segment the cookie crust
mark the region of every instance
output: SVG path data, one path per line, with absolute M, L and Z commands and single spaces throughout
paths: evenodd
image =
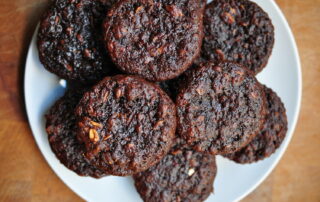
M 223 154 L 237 151 L 251 141 L 263 125 L 266 105 L 265 96 L 260 84 L 256 79 L 251 71 L 238 64 L 229 62 L 223 62 L 215 65 L 211 62 L 202 64 L 188 75 L 184 88 L 181 89 L 177 97 L 176 101 L 178 120 L 177 132 L 182 137 L 197 151 L 208 152 L 214 154 Z
M 105 36 L 104 34 L 105 44 L 112 59 L 122 71 L 132 74 L 136 74 L 146 79 L 154 81 L 161 81 L 171 79 L 178 76 L 189 67 L 200 52 L 203 35 L 203 21 L 204 1 L 196 0 L 124 0 L 117 4 L 109 12 L 104 25 Z
M 198 152 L 177 146 L 175 146 L 166 157 L 165 157 L 156 165 L 144 172 L 134 175 L 135 185 L 137 190 L 144 201 L 156 202 L 165 201 L 185 201 L 189 202 L 204 201 L 213 191 L 213 184 L 217 171 L 215 156 Z
M 76 80 L 85 83 L 95 82 L 103 78 L 114 66 L 107 54 L 102 42 L 102 31 L 101 27 L 105 14 L 116 1 L 86 0 L 55 0 L 46 13 L 42 17 L 39 28 L 37 41 L 40 61 L 47 70 L 66 80 Z
M 97 178 L 104 177 L 107 173 L 97 168 L 90 163 L 83 155 L 85 151 L 85 145 L 78 142 L 75 130 L 76 122 L 74 110 L 79 101 L 82 96 L 84 89 L 73 89 L 67 91 L 65 95 L 61 98 L 51 107 L 49 111 L 46 115 L 46 130 L 48 134 L 48 138 L 50 146 L 52 150 L 63 165 L 76 173 L 81 176 L 89 176 Z
M 204 17 L 204 37 L 201 52 L 201 58 L 197 61 L 206 61 L 211 60 L 216 62 L 221 61 L 231 61 L 239 63 L 247 67 L 256 74 L 260 72 L 266 65 L 273 49 L 274 41 L 274 27 L 267 13 L 255 3 L 248 0 L 214 0 L 206 6 Z
M 168 152 L 172 145 L 173 138 L 175 137 L 176 123 L 176 110 L 173 101 L 156 84 L 150 83 L 138 77 L 122 75 L 118 75 L 113 77 L 107 77 L 92 88 L 89 92 L 85 93 L 76 109 L 76 114 L 78 118 L 78 137 L 86 146 L 86 157 L 93 161 L 94 165 L 106 170 L 113 175 L 130 175 L 145 170 L 155 164 Z
M 263 128 L 253 140 L 246 146 L 239 151 L 229 154 L 227 154 L 224 156 L 236 162 L 241 164 L 250 163 L 265 159 L 275 152 L 277 148 L 279 148 L 284 139 L 286 135 L 287 129 L 287 121 L 286 110 L 281 100 L 276 93 L 269 88 L 264 85 L 264 89 L 267 99 L 267 111 Z

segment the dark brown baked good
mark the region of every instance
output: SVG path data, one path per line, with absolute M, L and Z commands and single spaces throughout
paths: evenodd
M 202 64 L 188 75 L 185 87 L 181 89 L 176 99 L 178 123 L 177 127 L 177 131 L 196 151 L 207 152 L 214 154 L 220 154 L 234 152 L 247 144 L 257 133 L 261 128 L 263 124 L 265 112 L 265 96 L 261 86 L 256 79 L 252 72 L 238 64 L 229 62 L 223 62 L 216 65 L 210 62 Z
M 191 202 L 204 201 L 213 191 L 213 184 L 217 170 L 215 156 L 194 151 L 177 145 L 156 165 L 143 172 L 134 175 L 135 185 L 137 190 L 144 201 L 151 202 L 173 201 L 182 202 Z
M 287 129 L 287 121 L 286 110 L 280 98 L 270 88 L 264 87 L 265 92 L 267 100 L 267 107 L 264 126 L 262 130 L 258 134 L 250 143 L 239 151 L 234 153 L 223 155 L 226 157 L 238 163 L 244 164 L 245 163 L 250 163 L 261 160 L 268 157 L 275 152 L 278 147 L 280 146 L 286 135 Z
M 204 6 L 204 1 L 200 0 L 124 0 L 112 7 L 104 24 L 105 36 L 105 44 L 113 61 L 117 64 L 119 68 L 125 72 L 138 75 L 149 80 L 160 81 L 171 79 L 178 76 L 189 67 L 200 52 L 203 35 L 203 26 L 202 22 Z
M 115 68 L 108 56 L 102 42 L 102 22 L 105 17 L 107 11 L 116 0 L 105 1 L 99 0 L 55 0 L 42 18 L 38 33 L 38 47 L 40 60 L 46 69 L 62 78 L 69 80 L 77 80 L 85 83 L 90 82 L 94 82 L 103 78 L 108 73 L 110 68 Z
M 233 61 L 241 64 L 247 67 L 256 74 L 262 70 L 266 66 L 274 44 L 274 28 L 268 14 L 260 7 L 255 3 L 248 0 L 214 0 L 206 6 L 204 17 L 204 31 L 205 35 L 203 41 L 200 61 L 204 61 L 211 60 L 217 62 L 221 60 Z
M 176 110 L 174 104 L 171 100 L 156 84 L 150 83 L 141 78 L 133 76 L 118 75 L 113 77 L 107 77 L 96 85 L 90 91 L 85 93 L 77 107 L 76 112 L 78 119 L 78 138 L 86 144 L 86 157 L 92 160 L 94 164 L 114 175 L 128 175 L 145 170 L 155 164 L 168 152 L 172 145 L 173 138 L 175 137 L 176 121 Z
M 76 120 L 74 114 L 74 110 L 84 91 L 84 89 L 73 89 L 66 92 L 64 96 L 57 101 L 50 109 L 46 116 L 46 130 L 48 134 L 49 143 L 52 150 L 60 161 L 65 166 L 79 175 L 84 176 L 91 176 L 97 178 L 99 178 L 106 175 L 106 172 L 96 168 L 95 166 L 91 165 L 89 161 L 83 156 L 85 150 L 85 146 L 77 141 L 75 130 Z

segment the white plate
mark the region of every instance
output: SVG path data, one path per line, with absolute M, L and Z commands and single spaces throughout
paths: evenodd
M 218 168 L 218 173 L 214 185 L 215 189 L 215 193 L 210 195 L 207 201 L 237 201 L 243 198 L 258 186 L 269 174 L 277 164 L 285 151 L 291 139 L 297 120 L 300 107 L 302 82 L 299 57 L 294 39 L 288 24 L 280 10 L 274 1 L 270 0 L 255 0 L 270 16 L 275 27 L 275 44 L 272 55 L 266 68 L 258 76 L 258 80 L 275 90 L 284 102 L 287 110 L 288 122 L 288 133 L 281 147 L 269 158 L 260 162 L 249 165 L 240 165 L 218 156 L 217 160 Z M 64 90 L 57 77 L 45 70 L 39 61 L 36 45 L 36 33 L 35 31 L 29 50 L 26 63 L 25 78 L 25 97 L 26 107 L 30 125 L 36 141 L 42 153 L 49 164 L 54 171 L 60 178 L 67 185 L 76 193 L 84 199 L 88 201 L 100 201 L 123 202 L 142 201 L 135 190 L 131 177 L 106 177 L 98 180 L 88 177 L 81 177 L 64 167 L 57 159 L 49 147 L 44 125 L 44 114 L 55 101 L 63 94 Z

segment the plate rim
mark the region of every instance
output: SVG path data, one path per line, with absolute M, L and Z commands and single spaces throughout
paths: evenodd
M 239 201 L 254 191 L 271 173 L 279 163 L 287 149 L 289 145 L 292 140 L 293 135 L 296 128 L 301 108 L 302 93 L 302 89 L 303 83 L 302 76 L 301 61 L 296 41 L 291 28 L 285 16 L 282 11 L 279 7 L 275 0 L 269 0 L 276 12 L 279 16 L 282 24 L 283 24 L 285 29 L 288 33 L 290 42 L 293 47 L 293 51 L 295 62 L 297 65 L 297 88 L 298 86 L 296 98 L 297 102 L 295 108 L 295 112 L 293 115 L 292 128 L 286 133 L 289 134 L 289 140 L 285 142 L 282 146 L 283 147 L 276 159 L 272 163 L 269 169 L 264 173 L 262 177 L 258 180 L 245 192 L 237 198 L 232 201 Z M 28 73 L 27 68 L 28 60 L 30 57 L 32 50 L 31 48 L 33 40 L 36 36 L 39 28 L 39 22 L 30 41 L 28 48 L 28 52 L 26 58 L 23 81 L 24 98 L 25 108 L 27 115 L 28 124 L 30 127 L 33 137 L 40 152 L 42 157 L 43 157 L 51 169 L 66 186 L 70 189 L 77 195 L 83 199 L 89 201 L 89 199 L 81 193 L 76 191 L 72 186 L 70 186 L 68 182 L 64 180 L 62 176 L 57 172 L 55 170 L 49 162 L 45 155 L 41 145 L 37 140 L 35 135 L 33 131 L 35 131 L 34 127 L 30 121 L 30 111 L 28 106 L 27 97 L 27 88 L 26 90 L 27 82 L 27 77 Z

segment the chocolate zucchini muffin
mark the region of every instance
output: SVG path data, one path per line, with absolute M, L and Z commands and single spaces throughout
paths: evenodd
M 105 44 L 112 59 L 122 71 L 132 74 L 136 74 L 146 79 L 154 81 L 161 81 L 171 79 L 178 76 L 189 67 L 200 52 L 203 35 L 203 14 L 205 2 L 201 0 L 124 0 L 114 6 L 109 12 L 104 25 L 105 37 L 104 35 Z
M 175 136 L 176 122 L 176 111 L 174 103 L 171 100 L 156 84 L 150 83 L 138 77 L 132 76 L 119 75 L 112 77 L 107 77 L 96 85 L 88 92 L 86 92 L 76 108 L 76 114 L 78 118 L 78 139 L 86 144 L 86 157 L 93 161 L 94 165 L 105 170 L 111 174 L 120 176 L 129 175 L 145 170 L 155 164 L 166 155 L 172 145 L 172 142 Z
M 201 58 L 197 61 L 206 61 L 211 60 L 217 62 L 223 60 L 237 62 L 247 67 L 256 74 L 262 70 L 266 66 L 274 44 L 274 28 L 268 14 L 256 4 L 248 0 L 214 0 L 206 6 L 204 17 L 204 34 L 205 34 L 201 51 Z
M 144 201 L 152 202 L 169 201 L 176 201 L 191 202 L 204 201 L 213 191 L 213 183 L 216 175 L 217 169 L 215 160 L 215 156 L 198 152 L 179 146 L 175 146 L 158 164 L 141 173 L 134 175 L 135 185 L 137 190 Z
M 202 152 L 208 152 L 212 154 L 221 154 L 235 152 L 251 141 L 263 125 L 266 105 L 265 96 L 263 89 L 251 71 L 238 64 L 229 62 L 223 62 L 216 65 L 210 62 L 203 63 L 197 68 L 192 71 L 188 76 L 185 87 L 181 89 L 177 97 L 176 101 L 178 122 L 177 129 L 178 134 L 187 141 L 187 143 L 197 151 Z
M 114 65 L 108 57 L 102 42 L 102 22 L 111 5 L 117 1 L 87 0 L 55 0 L 42 18 L 38 33 L 38 46 L 40 61 L 47 70 L 67 80 L 76 80 L 84 83 L 93 82 L 102 79 Z
M 74 110 L 84 91 L 83 89 L 73 89 L 68 91 L 67 91 L 65 95 L 61 98 L 54 104 L 46 115 L 46 130 L 48 134 L 49 143 L 52 150 L 60 161 L 65 166 L 79 175 L 84 176 L 89 176 L 99 178 L 106 175 L 106 172 L 96 168 L 95 166 L 91 165 L 89 161 L 83 156 L 85 150 L 85 146 L 77 141 L 77 137 L 75 132 L 76 120 L 74 114 Z
M 246 146 L 239 151 L 234 153 L 223 155 L 226 157 L 238 163 L 244 164 L 245 163 L 250 163 L 261 160 L 268 157 L 275 152 L 278 147 L 280 146 L 286 135 L 287 129 L 287 122 L 286 111 L 284 105 L 279 97 L 270 88 L 264 87 L 265 92 L 267 100 L 267 112 L 265 118 L 265 122 L 262 130 L 258 132 L 258 135 Z

